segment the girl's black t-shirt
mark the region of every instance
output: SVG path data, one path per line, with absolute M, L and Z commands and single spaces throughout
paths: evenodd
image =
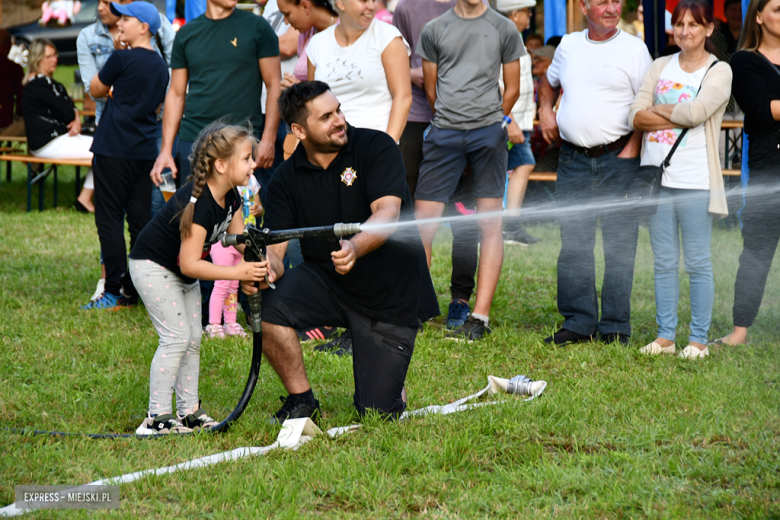
M 192 194 L 192 182 L 180 188 L 140 233 L 130 255 L 130 259 L 143 260 L 150 260 L 172 271 L 186 283 L 193 283 L 195 279 L 182 275 L 179 264 L 179 256 L 181 245 L 181 237 L 179 229 L 182 209 L 186 207 Z M 198 224 L 207 230 L 207 237 L 203 250 L 203 258 L 207 255 L 211 246 L 219 240 L 221 234 L 226 231 L 235 213 L 241 210 L 241 200 L 235 188 L 226 193 L 224 209 L 215 201 L 206 183 L 195 206 L 192 224 Z

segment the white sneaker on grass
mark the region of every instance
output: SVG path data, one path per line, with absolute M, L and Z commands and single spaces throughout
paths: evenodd
M 136 430 L 136 435 L 154 435 L 191 433 L 192 429 L 186 427 L 171 413 L 155 415 L 154 417 L 148 413 L 146 417 L 140 426 Z
M 659 355 L 661 354 L 674 355 L 676 351 L 674 343 L 668 347 L 663 347 L 655 341 L 640 349 L 640 353 L 651 355 Z
M 184 416 L 177 413 L 178 420 L 182 423 L 183 426 L 192 430 L 201 429 L 209 429 L 219 424 L 216 420 L 210 417 L 202 408 L 199 408 L 191 413 Z
M 105 291 L 105 279 L 101 278 L 98 282 L 94 294 L 91 296 L 90 301 L 94 301 L 101 297 L 102 295 Z
M 709 350 L 707 346 L 702 350 L 694 346 L 690 345 L 684 349 L 680 355 L 681 358 L 690 359 L 696 359 L 700 358 L 709 357 Z

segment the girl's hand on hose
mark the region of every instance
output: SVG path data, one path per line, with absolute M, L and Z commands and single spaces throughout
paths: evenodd
M 259 285 L 252 281 L 241 281 L 240 285 L 242 290 L 246 295 L 250 295 L 254 294 L 260 290 L 268 288 L 268 285 L 264 278 Z M 258 264 L 246 264 L 249 265 L 263 265 L 267 264 L 267 279 L 272 283 L 277 280 L 277 275 L 270 263 L 266 261 Z
M 269 274 L 269 265 L 268 261 L 260 262 L 254 262 L 250 263 L 246 262 L 242 259 L 240 263 L 234 267 L 236 274 L 235 279 L 242 281 L 257 282 L 264 281 L 265 277 Z

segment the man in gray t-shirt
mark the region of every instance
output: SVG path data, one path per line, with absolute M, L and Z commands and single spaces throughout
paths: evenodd
M 505 187 L 507 164 L 507 132 L 502 126 L 502 117 L 510 113 L 519 96 L 520 58 L 525 52 L 521 37 L 513 23 L 483 4 L 482 0 L 458 0 L 454 8 L 428 23 L 423 30 L 415 52 L 422 58 L 425 92 L 435 114 L 432 125 L 423 143 L 423 157 L 415 198 L 415 213 L 418 220 L 440 217 L 466 166 L 471 165 L 474 177 L 474 190 L 478 213 L 500 212 Z M 452 336 L 475 341 L 490 332 L 488 317 L 503 262 L 502 222 L 500 217 L 480 219 L 480 256 L 475 307 L 464 325 L 454 330 Z M 433 240 L 438 224 L 426 224 L 419 227 L 430 265 Z M 499 84 L 499 78 L 502 67 L 505 84 L 503 99 Z
M 510 64 L 526 54 L 521 37 L 511 22 L 490 8 L 482 7 L 486 11 L 480 16 L 474 19 L 457 16 L 457 6 L 425 25 L 415 53 L 436 67 L 434 116 L 433 124 L 438 128 L 468 130 L 485 127 L 493 123 L 500 123 L 505 112 L 502 109 L 502 97 L 498 79 L 501 65 Z M 473 3 L 474 0 L 468 0 L 460 3 Z M 476 6 L 482 6 L 482 2 L 478 1 Z

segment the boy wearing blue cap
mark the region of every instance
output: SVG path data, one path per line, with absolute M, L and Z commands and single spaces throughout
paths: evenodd
M 152 182 L 149 175 L 157 155 L 156 133 L 157 129 L 157 113 L 164 99 L 169 76 L 166 63 L 152 46 L 151 39 L 160 26 L 160 17 L 154 5 L 144 1 L 136 1 L 126 5 L 111 3 L 111 11 L 122 18 L 117 22 L 120 41 L 126 44 L 129 49 L 114 52 L 102 68 L 90 81 L 90 90 L 93 96 L 100 97 L 108 95 L 108 101 L 96 133 L 91 150 L 94 154 L 93 167 L 95 178 L 95 218 L 106 270 L 105 293 L 99 298 L 81 308 L 86 309 L 109 309 L 132 305 L 137 301 L 137 295 L 127 272 L 127 252 L 124 236 L 124 215 L 127 215 L 132 247 L 137 236 L 150 219 Z M 120 287 L 124 287 L 126 296 L 121 296 Z

